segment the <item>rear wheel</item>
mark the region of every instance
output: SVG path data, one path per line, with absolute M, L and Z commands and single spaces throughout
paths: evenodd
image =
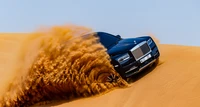
M 120 77 L 114 74 L 110 74 L 107 78 L 106 81 L 112 83 L 112 82 L 116 82 L 119 78 Z

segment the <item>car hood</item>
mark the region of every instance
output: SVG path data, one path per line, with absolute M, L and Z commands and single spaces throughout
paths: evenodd
M 121 40 L 115 45 L 109 49 L 107 50 L 109 51 L 107 51 L 109 55 L 113 56 L 126 53 L 135 46 L 141 42 L 147 40 L 147 38 L 126 38 L 128 39 L 123 39 Z

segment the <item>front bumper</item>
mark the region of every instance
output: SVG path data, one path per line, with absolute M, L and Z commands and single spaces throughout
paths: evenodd
M 160 55 L 159 51 L 158 50 L 154 52 L 155 51 L 153 51 L 148 54 L 144 56 L 143 57 L 143 58 L 150 54 L 151 54 L 152 57 L 145 61 L 146 62 L 140 63 L 140 60 L 136 61 L 133 61 L 129 63 L 129 64 L 125 66 L 121 66 L 118 72 L 125 78 L 131 77 L 132 76 L 140 72 L 147 67 L 152 64 L 157 60 Z
M 141 64 L 140 66 L 133 70 L 132 67 L 127 71 L 125 73 L 125 77 L 127 78 L 132 76 L 140 72 L 147 67 L 152 64 L 157 60 L 155 59 L 151 59 L 153 58 L 149 59 L 146 63 L 145 61 L 145 64 Z

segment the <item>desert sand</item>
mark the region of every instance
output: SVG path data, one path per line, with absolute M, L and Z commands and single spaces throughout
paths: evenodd
M 139 75 L 135 76 L 132 82 L 130 82 L 130 87 L 122 89 L 116 89 L 103 95 L 98 96 L 79 99 L 68 102 L 65 101 L 48 104 L 46 106 L 71 107 L 200 107 L 200 75 L 199 71 L 200 67 L 200 47 L 184 46 L 179 45 L 159 44 L 159 48 L 161 52 L 160 63 L 154 68 L 145 71 L 140 73 Z M 9 72 L 13 63 L 12 63 L 18 53 L 21 42 L 29 35 L 25 34 L 5 33 L 1 33 L 0 36 L 0 83 L 2 87 L 6 82 L 9 78 L 11 73 Z

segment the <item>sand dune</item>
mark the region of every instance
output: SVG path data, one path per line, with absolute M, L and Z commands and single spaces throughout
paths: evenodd
M 123 89 L 117 89 L 103 95 L 81 99 L 76 100 L 69 102 L 62 101 L 47 105 L 47 106 L 70 107 L 94 107 L 92 106 L 99 107 L 200 107 L 200 72 L 199 74 L 200 68 L 200 47 L 182 46 L 161 44 L 159 46 L 161 53 L 160 64 L 156 67 L 150 70 L 143 72 L 134 78 L 132 83 L 130 87 Z M 13 63 L 13 59 L 15 59 L 21 45 L 21 41 L 26 38 L 25 34 L 0 34 L 0 83 L 3 88 L 4 83 L 9 79 L 9 71 L 10 67 Z
M 181 46 L 173 45 L 166 45 L 162 44 L 164 45 L 160 45 L 161 55 L 162 53 L 161 60 L 161 64 L 152 70 L 148 70 L 140 74 L 139 77 L 135 77 L 135 81 L 131 84 L 131 88 L 115 90 L 105 95 L 99 97 L 83 99 L 66 103 L 61 104 L 56 106 L 65 107 L 74 107 L 72 106 L 81 107 L 94 107 L 92 106 L 99 107 L 200 107 L 200 90 L 199 92 L 200 86 L 200 60 L 199 62 L 200 56 L 200 47 Z

